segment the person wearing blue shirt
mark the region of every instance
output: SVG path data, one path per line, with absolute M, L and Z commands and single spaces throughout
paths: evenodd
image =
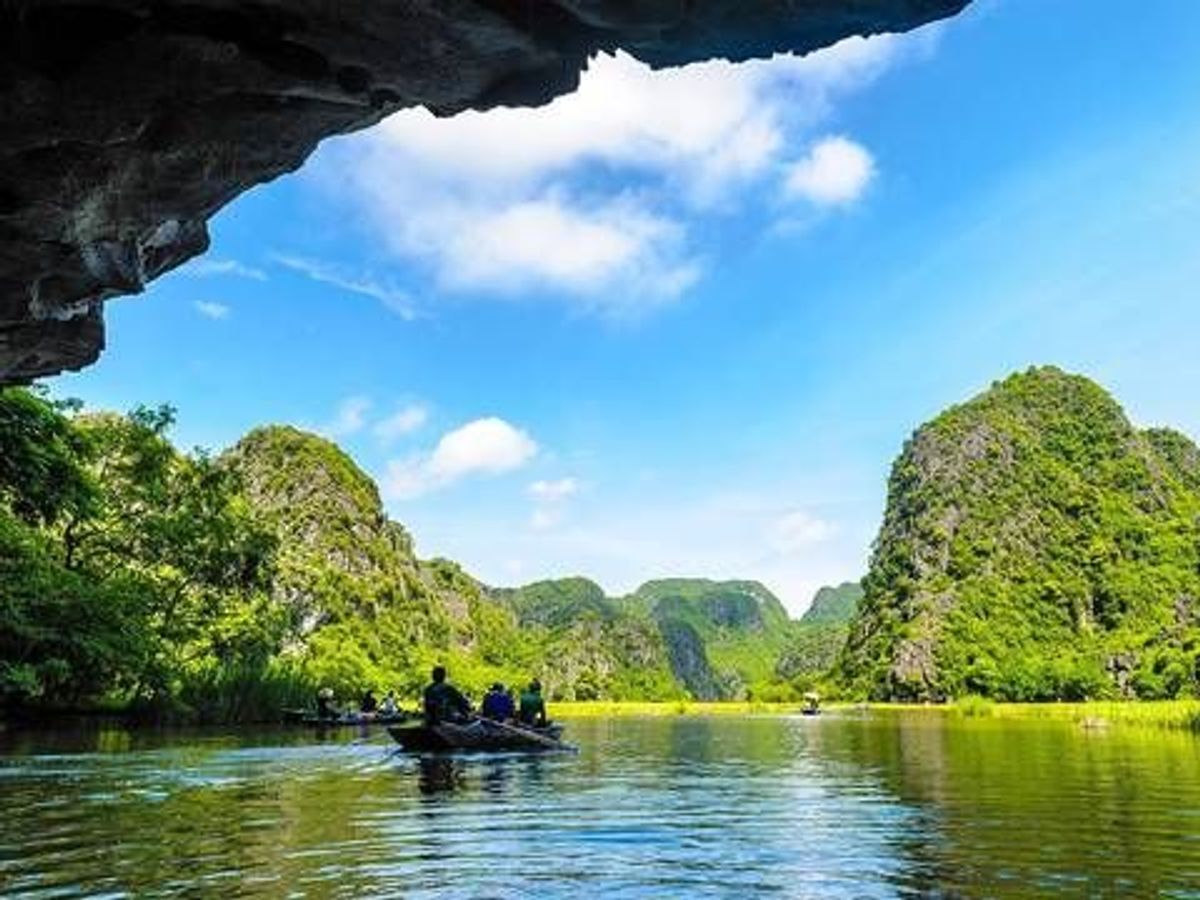
M 515 706 L 512 698 L 502 683 L 494 683 L 483 699 L 481 709 L 482 716 L 494 721 L 505 722 L 515 717 Z

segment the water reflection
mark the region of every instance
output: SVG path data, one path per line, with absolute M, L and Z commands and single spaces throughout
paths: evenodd
M 572 737 L 584 748 L 579 756 L 412 757 L 355 734 L 317 738 L 304 732 L 132 733 L 113 728 L 47 735 L 0 733 L 0 894 L 51 896 L 55 891 L 278 896 L 292 891 L 330 896 L 643 896 L 730 896 L 1037 895 L 1064 889 L 1084 894 L 1200 896 L 1200 742 L 1188 735 L 1119 731 L 1089 734 L 1065 724 L 952 719 L 935 714 L 876 714 L 798 718 L 600 720 L 572 723 Z

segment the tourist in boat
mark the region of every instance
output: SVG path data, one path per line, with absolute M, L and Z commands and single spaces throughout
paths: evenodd
M 376 714 L 378 707 L 378 703 L 375 697 L 372 689 L 367 689 L 362 698 L 359 710 L 362 715 L 372 717 Z
M 526 690 L 521 694 L 519 706 L 519 719 L 524 724 L 539 727 L 545 726 L 547 721 L 545 704 L 541 692 L 541 685 L 539 679 L 533 679 L 529 684 Z
M 334 694 L 332 689 L 327 686 L 318 691 L 316 699 L 317 716 L 321 719 L 331 719 L 336 718 L 338 714 L 333 702 L 334 698 Z
M 394 716 L 398 710 L 394 691 L 389 690 L 381 702 L 379 709 L 379 713 L 384 716 Z
M 492 686 L 483 699 L 481 706 L 481 713 L 483 717 L 500 722 L 507 722 L 515 717 L 515 705 L 512 697 L 502 683 L 497 682 Z
M 460 721 L 468 717 L 471 711 L 470 703 L 464 695 L 446 681 L 447 674 L 444 666 L 435 666 L 431 674 L 431 684 L 425 688 L 423 697 L 424 715 L 426 724 L 431 725 L 446 721 Z

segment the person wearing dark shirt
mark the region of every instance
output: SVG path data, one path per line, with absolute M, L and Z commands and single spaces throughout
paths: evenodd
M 334 695 L 332 689 L 325 687 L 318 692 L 316 700 L 318 718 L 325 719 L 336 718 L 337 712 L 333 703 Z
M 545 726 L 547 722 L 545 705 L 541 692 L 541 683 L 535 678 L 520 696 L 519 709 L 519 717 L 521 722 L 525 724 L 540 727 Z
M 512 698 L 501 683 L 495 683 L 482 700 L 481 713 L 483 717 L 500 722 L 505 722 L 515 717 L 515 706 Z
M 363 696 L 360 705 L 360 712 L 364 714 L 373 715 L 377 710 L 377 702 L 372 690 L 368 689 Z
M 423 697 L 424 715 L 427 724 L 432 725 L 444 721 L 454 721 L 466 718 L 470 713 L 470 702 L 455 688 L 446 682 L 446 669 L 437 665 L 431 672 L 431 684 L 425 688 Z

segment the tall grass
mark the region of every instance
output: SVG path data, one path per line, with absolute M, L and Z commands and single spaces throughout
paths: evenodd
M 799 711 L 799 703 L 768 703 L 760 701 L 733 701 L 709 702 L 685 700 L 662 702 L 614 701 L 554 702 L 550 704 L 550 713 L 557 718 L 582 718 L 636 716 L 702 716 L 793 713 Z
M 995 701 L 985 697 L 976 695 L 967 695 L 953 702 L 949 708 L 958 714 L 967 717 L 979 718 L 992 716 L 997 705 Z
M 311 706 L 316 687 L 292 667 L 273 664 L 264 668 L 260 666 L 223 666 L 210 668 L 191 675 L 181 688 L 178 697 L 187 718 L 203 724 L 218 724 L 279 721 L 283 708 Z
M 1107 725 L 1136 726 L 1189 731 L 1200 734 L 1200 699 L 1152 701 L 1095 701 L 1075 703 L 1015 704 L 997 704 L 992 713 L 1001 718 L 1032 718 L 1069 720 L 1088 727 L 1102 727 Z

